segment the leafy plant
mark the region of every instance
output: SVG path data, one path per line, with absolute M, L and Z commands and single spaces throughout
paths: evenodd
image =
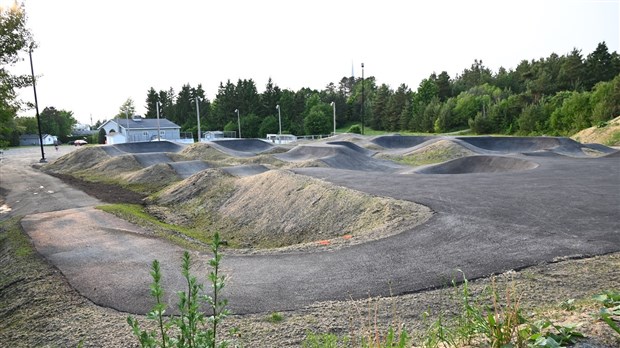
M 611 290 L 601 294 L 594 296 L 594 300 L 600 303 L 604 306 L 595 316 L 596 317 L 604 322 L 612 328 L 616 332 L 620 335 L 620 292 L 615 290 Z
M 574 303 L 575 301 L 575 299 L 569 299 L 560 303 L 560 308 L 567 311 L 572 311 L 576 308 Z
M 218 325 L 230 312 L 226 309 L 227 301 L 219 296 L 225 284 L 225 277 L 219 274 L 221 255 L 219 251 L 221 244 L 219 234 L 215 233 L 211 246 L 214 257 L 208 261 L 212 269 L 208 275 L 213 295 L 201 294 L 204 285 L 198 283 L 197 278 L 190 273 L 191 259 L 189 252 L 184 252 L 181 271 L 187 285 L 187 291 L 177 292 L 179 299 L 178 309 L 180 313 L 179 317 L 165 318 L 166 304 L 161 301 L 164 293 L 161 283 L 162 275 L 158 260 L 154 260 L 151 267 L 151 276 L 153 280 L 151 287 L 151 296 L 155 298 L 155 304 L 153 308 L 147 315 L 147 319 L 155 321 L 158 327 L 154 330 L 142 330 L 137 320 L 129 315 L 127 321 L 142 347 L 199 347 L 220 348 L 227 347 L 229 342 L 224 340 L 217 342 Z M 211 315 L 207 316 L 199 310 L 201 303 L 205 303 L 211 308 Z M 175 337 L 170 336 L 169 332 L 179 332 Z
M 492 347 L 503 347 L 516 340 L 517 345 L 521 344 L 518 332 L 519 326 L 525 322 L 520 312 L 520 299 L 515 288 L 507 288 L 503 299 L 500 294 L 495 283 L 495 279 L 491 277 L 491 286 L 489 289 L 491 300 L 491 305 L 483 305 L 475 303 L 470 300 L 468 281 L 463 273 L 463 282 L 461 295 L 463 304 L 462 313 L 458 320 L 457 333 L 463 341 L 469 344 L 474 337 L 484 337 Z
M 578 326 L 574 324 L 561 325 L 557 325 L 549 320 L 540 320 L 528 325 L 522 332 L 526 332 L 529 337 L 527 337 L 528 345 L 530 347 L 543 347 L 547 348 L 562 347 L 567 345 L 576 343 L 576 338 L 584 338 L 583 334 L 575 330 Z

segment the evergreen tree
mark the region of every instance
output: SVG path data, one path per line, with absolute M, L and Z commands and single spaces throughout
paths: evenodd
M 276 85 L 274 85 L 272 80 L 273 79 L 269 78 L 264 91 L 260 96 L 260 104 L 261 106 L 259 114 L 260 116 L 265 117 L 273 113 L 273 109 L 278 103 L 282 94 L 280 88 Z
M 616 65 L 609 52 L 605 42 L 601 42 L 593 52 L 588 55 L 585 64 L 587 78 L 585 82 L 586 90 L 590 90 L 596 83 L 613 79 L 620 71 L 616 71 Z
M 155 118 L 157 117 L 156 112 L 156 103 L 159 102 L 159 95 L 155 90 L 152 86 L 148 91 L 147 94 L 145 109 L 146 108 L 145 118 Z
M 377 91 L 376 99 L 373 105 L 373 117 L 369 121 L 370 127 L 376 130 L 384 130 L 388 128 L 386 125 L 388 123 L 387 114 L 388 108 L 388 104 L 393 93 L 387 84 L 382 84 Z
M 580 50 L 574 48 L 568 56 L 564 60 L 561 66 L 558 77 L 558 89 L 563 90 L 578 91 L 582 89 L 584 81 L 588 79 L 585 75 L 585 67 L 582 55 Z
M 442 71 L 438 77 L 436 78 L 435 82 L 438 88 L 438 96 L 440 101 L 444 102 L 452 96 L 452 86 L 449 74 L 445 71 Z

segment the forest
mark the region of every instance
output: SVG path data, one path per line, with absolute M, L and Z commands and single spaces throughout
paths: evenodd
M 427 133 L 444 133 L 468 129 L 477 134 L 538 135 L 570 135 L 584 128 L 604 123 L 620 114 L 620 56 L 615 52 L 610 53 L 605 42 L 600 42 L 594 51 L 585 56 L 576 48 L 564 55 L 551 54 L 546 58 L 523 60 L 513 69 L 500 68 L 495 72 L 484 66 L 482 60 L 475 60 L 472 65 L 453 78 L 445 70 L 438 74 L 433 72 L 414 89 L 402 84 L 395 89 L 385 84 L 379 85 L 376 78 L 343 77 L 336 83 L 330 83 L 322 90 L 305 88 L 295 91 L 280 88 L 270 79 L 261 94 L 252 78 L 221 83 L 213 101 L 206 98 L 202 86 L 183 85 L 177 94 L 172 87 L 164 91 L 148 90 L 145 102 L 147 118 L 156 118 L 156 103 L 160 103 L 160 117 L 165 117 L 182 126 L 182 130 L 195 132 L 197 128 L 196 97 L 199 97 L 201 130 L 237 130 L 237 115 L 234 111 L 239 109 L 242 137 L 263 137 L 268 133 L 278 133 L 278 117 L 276 105 L 280 106 L 283 132 L 297 135 L 314 134 L 328 134 L 333 131 L 332 101 L 336 109 L 338 127 L 360 124 L 364 119 L 364 126 L 377 131 Z M 123 116 L 129 100 L 120 110 L 119 116 Z

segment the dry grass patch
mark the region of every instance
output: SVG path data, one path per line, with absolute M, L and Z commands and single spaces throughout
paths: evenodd
M 620 146 L 620 115 L 614 119 L 607 122 L 607 124 L 601 127 L 596 126 L 584 129 L 570 137 L 580 143 L 596 143 L 611 146 Z

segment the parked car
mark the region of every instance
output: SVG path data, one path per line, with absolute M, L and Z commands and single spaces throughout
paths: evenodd
M 89 143 L 87 141 L 78 139 L 73 142 L 73 145 L 78 146 L 84 145 Z

